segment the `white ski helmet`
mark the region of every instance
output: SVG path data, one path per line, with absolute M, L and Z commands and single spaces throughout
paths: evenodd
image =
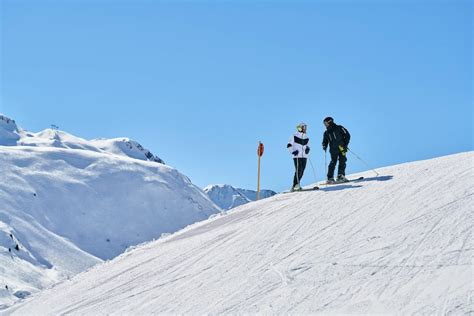
M 307 124 L 303 122 L 300 123 L 296 126 L 298 127 L 296 127 L 299 132 L 304 132 L 302 131 L 307 129 Z

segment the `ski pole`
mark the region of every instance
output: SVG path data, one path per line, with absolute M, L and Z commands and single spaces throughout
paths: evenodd
M 325 149 L 325 171 L 327 171 L 327 152 Z
M 379 173 L 372 168 L 368 163 L 361 158 L 355 153 L 351 150 L 352 149 L 347 148 L 356 158 L 362 162 L 372 171 L 378 176 L 379 176 Z
M 299 173 L 299 160 L 300 159 L 296 158 L 296 175 L 298 182 L 298 186 L 301 188 Z
M 308 157 L 310 164 L 312 168 L 315 182 L 317 182 L 317 178 L 315 169 L 310 158 Z

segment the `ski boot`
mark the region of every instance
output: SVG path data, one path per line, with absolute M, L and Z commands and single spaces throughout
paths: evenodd
M 334 178 L 328 178 L 326 182 L 326 184 L 335 184 L 336 182 Z
M 349 180 L 343 175 L 338 175 L 337 180 L 337 182 L 342 183 L 349 182 Z
M 291 188 L 291 192 L 300 191 L 302 190 L 301 186 L 298 184 L 297 184 Z

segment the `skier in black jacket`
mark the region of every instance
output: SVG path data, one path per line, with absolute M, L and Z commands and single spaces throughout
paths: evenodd
M 329 144 L 329 150 L 331 157 L 331 161 L 328 167 L 327 179 L 327 183 L 335 183 L 334 177 L 334 173 L 337 162 L 339 159 L 337 182 L 346 182 L 348 181 L 345 176 L 346 160 L 347 162 L 346 154 L 348 150 L 348 146 L 350 141 L 350 135 L 349 131 L 342 126 L 335 124 L 332 117 L 326 117 L 323 122 L 327 130 L 324 132 L 322 145 L 325 152 Z

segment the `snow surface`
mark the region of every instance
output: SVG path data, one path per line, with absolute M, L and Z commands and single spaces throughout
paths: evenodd
M 204 191 L 214 203 L 224 210 L 228 210 L 236 207 L 256 200 L 256 196 L 257 192 L 252 190 L 236 188 L 230 185 L 225 185 L 219 184 L 217 185 L 210 185 L 205 188 L 204 187 Z M 276 192 L 269 190 L 261 190 L 260 195 L 261 199 L 267 198 L 276 194 Z
M 211 313 L 241 314 L 246 313 L 337 313 L 464 314 L 473 312 L 473 271 L 472 216 L 474 193 L 474 151 L 440 158 L 379 169 L 381 176 L 376 178 L 365 172 L 365 181 L 325 187 L 318 191 L 287 193 L 244 205 L 168 236 L 137 248 L 28 299 L 5 312 L 12 315 L 42 314 L 46 315 L 80 314 Z
M 129 158 L 138 152 L 143 154 L 144 150 L 137 147 L 137 143 L 129 143 L 139 151 L 129 147 L 121 140 L 86 141 L 61 131 L 48 130 L 38 133 L 30 133 L 18 128 L 13 120 L 0 115 L 0 144 L 9 145 L 0 147 L 0 309 L 4 308 L 21 298 L 85 270 L 98 263 L 121 254 L 129 247 L 158 238 L 163 234 L 172 233 L 190 224 L 203 220 L 220 211 L 205 194 L 186 177 L 174 169 L 144 156 Z

